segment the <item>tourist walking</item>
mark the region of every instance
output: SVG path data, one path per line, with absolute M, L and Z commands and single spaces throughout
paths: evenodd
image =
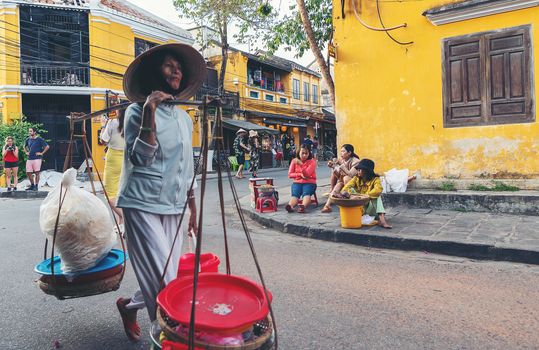
M 260 154 L 261 147 L 257 131 L 253 130 L 250 130 L 249 135 L 250 162 L 250 172 L 252 173 L 252 177 L 255 178 L 257 177 L 257 173 L 259 168 Z
M 31 127 L 29 130 L 29 137 L 25 142 L 24 149 L 25 153 L 28 157 L 26 164 L 26 171 L 28 178 L 30 182 L 30 186 L 25 190 L 32 190 L 37 191 L 38 189 L 43 156 L 50 148 L 43 138 L 39 137 L 35 128 Z
M 250 151 L 249 150 L 246 139 L 247 131 L 240 128 L 236 133 L 236 137 L 234 140 L 233 147 L 237 161 L 238 165 L 239 165 L 238 170 L 235 176 L 236 178 L 241 179 L 243 178 L 243 169 L 245 161 L 245 153 Z

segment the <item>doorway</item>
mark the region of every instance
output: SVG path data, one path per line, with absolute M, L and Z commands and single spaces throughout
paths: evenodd
M 90 105 L 90 96 L 80 95 L 59 95 L 37 94 L 23 94 L 22 99 L 22 110 L 28 121 L 42 124 L 47 133 L 41 136 L 49 143 L 50 149 L 44 156 L 42 170 L 52 169 L 57 171 L 62 172 L 70 138 L 69 123 L 66 117 L 71 112 L 80 112 L 89 113 L 91 108 Z M 84 149 L 81 139 L 76 139 L 73 151 L 73 167 L 78 168 L 84 160 Z M 91 120 L 86 120 L 86 126 L 88 142 L 91 148 Z M 76 130 L 76 134 L 80 134 L 80 130 Z

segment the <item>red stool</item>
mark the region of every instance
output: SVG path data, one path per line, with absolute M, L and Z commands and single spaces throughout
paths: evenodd
M 256 210 L 261 213 L 268 212 L 273 212 L 277 211 L 277 203 L 274 195 L 267 197 L 258 197 L 256 203 Z
M 311 196 L 311 205 L 315 206 L 313 207 L 318 207 L 319 204 L 318 201 L 317 197 L 316 192 Z M 303 200 L 301 199 L 299 199 L 298 204 L 302 205 L 303 204 Z

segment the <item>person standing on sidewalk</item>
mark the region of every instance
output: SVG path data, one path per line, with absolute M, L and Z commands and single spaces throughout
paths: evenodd
M 260 154 L 261 147 L 257 131 L 253 130 L 250 130 L 249 135 L 250 162 L 250 169 L 253 178 L 257 178 L 257 173 L 259 168 Z
M 25 190 L 32 190 L 37 191 L 38 189 L 43 155 L 48 151 L 50 147 L 42 138 L 37 135 L 37 130 L 31 127 L 29 130 L 29 137 L 26 141 L 24 147 L 25 153 L 28 157 L 26 164 L 26 172 L 30 182 L 30 186 Z M 34 179 L 33 175 L 35 175 L 35 179 Z
M 125 111 L 121 110 L 118 113 L 118 118 L 111 119 L 109 120 L 100 136 L 102 141 L 106 144 L 107 148 L 104 171 L 103 182 L 109 198 L 109 203 L 113 211 L 113 215 L 116 215 L 120 226 L 120 230 L 122 230 L 123 224 L 123 213 L 121 209 L 116 206 L 116 199 L 118 192 L 123 161 L 125 144 L 123 133 Z
M 19 149 L 14 143 L 13 137 L 7 136 L 5 142 L 4 146 L 2 149 L 2 155 L 4 162 L 4 166 L 6 177 L 6 186 L 8 192 L 17 190 L 18 180 L 18 171 Z M 13 175 L 13 187 L 11 187 L 11 178 Z
M 250 151 L 246 144 L 246 139 L 247 131 L 240 128 L 236 133 L 236 137 L 234 141 L 233 146 L 238 165 L 239 165 L 238 170 L 235 176 L 236 178 L 241 179 L 243 178 L 243 169 L 245 161 L 245 153 Z
M 129 66 L 124 74 L 123 87 L 129 101 L 146 101 L 131 104 L 125 111 L 124 134 L 126 144 L 117 206 L 123 210 L 129 257 L 140 288 L 131 298 L 119 298 L 116 303 L 127 337 L 133 341 L 139 341 L 142 335 L 137 319 L 137 310 L 146 307 L 151 321 L 155 321 L 157 307 L 156 298 L 161 288 L 161 279 L 168 256 L 172 255 L 164 279 L 165 284 L 175 279 L 182 247 L 183 234 L 196 231 L 196 207 L 195 198 L 191 185 L 194 175 L 192 140 L 193 126 L 191 119 L 186 111 L 166 102 L 174 98 L 187 100 L 195 94 L 206 77 L 206 63 L 200 53 L 189 45 L 175 43 L 155 46 L 137 57 Z M 172 245 L 181 219 L 182 224 L 177 243 Z
M 289 213 L 293 212 L 300 199 L 302 200 L 302 204 L 298 205 L 297 213 L 304 213 L 311 201 L 311 197 L 315 192 L 317 187 L 316 180 L 316 170 L 317 164 L 315 159 L 313 159 L 312 151 L 308 145 L 302 144 L 296 158 L 292 159 L 289 169 L 288 177 L 294 181 L 291 187 L 291 199 L 285 208 Z

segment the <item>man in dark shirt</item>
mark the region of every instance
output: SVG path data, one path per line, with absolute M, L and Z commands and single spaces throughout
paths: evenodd
M 305 140 L 304 138 L 303 144 L 308 145 L 306 146 L 310 149 L 308 150 L 312 150 L 313 142 L 311 139 L 311 136 L 308 134 L 307 133 Z
M 49 145 L 42 138 L 38 136 L 36 130 L 33 128 L 29 128 L 29 137 L 26 141 L 24 146 L 24 150 L 28 158 L 26 164 L 26 172 L 31 184 L 27 189 L 37 191 L 39 182 L 40 174 L 40 170 L 42 162 L 42 158 L 45 153 L 49 150 Z M 35 174 L 35 181 L 33 175 L 33 174 Z

